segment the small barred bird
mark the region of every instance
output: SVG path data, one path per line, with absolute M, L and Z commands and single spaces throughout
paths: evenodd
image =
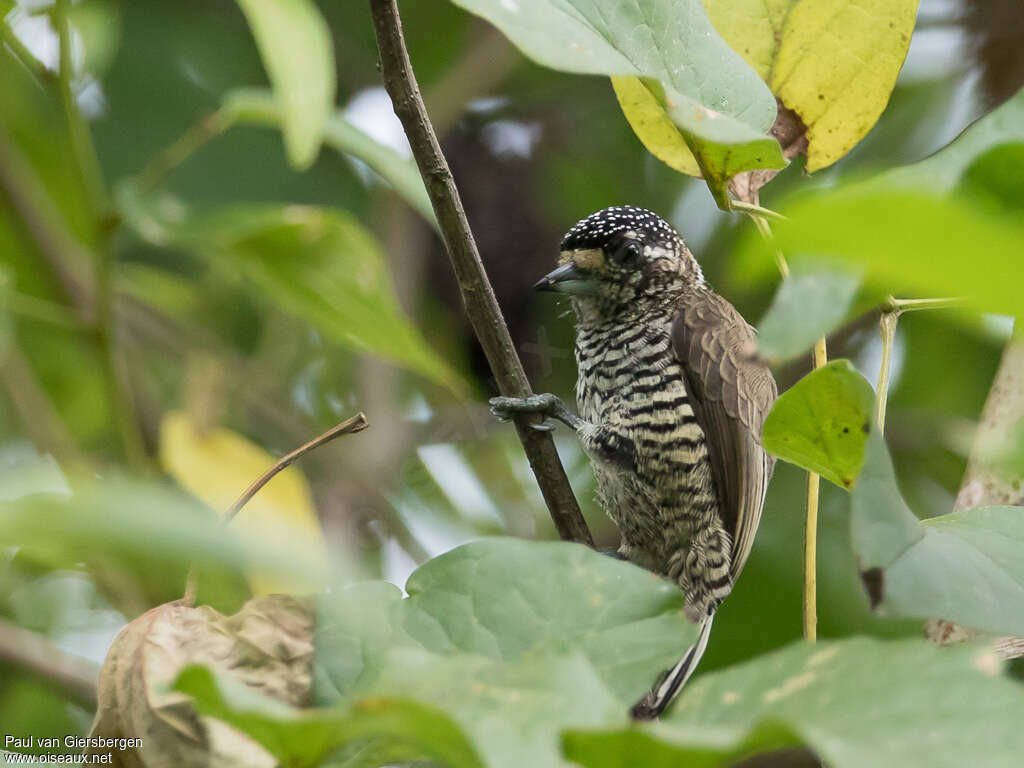
M 635 718 L 652 719 L 660 715 L 692 673 L 706 648 L 715 611 L 731 590 L 750 553 L 774 463 L 761 446 L 761 426 L 778 392 L 770 370 L 755 357 L 754 331 L 731 304 L 708 287 L 698 264 L 678 233 L 656 214 L 641 208 L 623 206 L 604 209 L 579 221 L 562 239 L 560 266 L 537 283 L 536 289 L 570 293 L 577 320 L 575 355 L 578 367 L 577 394 L 579 416 L 572 414 L 555 395 L 491 399 L 491 410 L 503 420 L 524 412 L 542 413 L 549 418 L 538 428 L 551 429 L 555 418 L 574 429 L 593 464 L 599 500 L 621 532 L 620 556 L 678 583 L 685 596 L 685 614 L 699 626 L 697 642 L 633 709 Z

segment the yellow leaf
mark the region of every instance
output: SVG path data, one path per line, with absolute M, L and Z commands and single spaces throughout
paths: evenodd
M 703 5 L 715 29 L 725 40 L 758 74 L 765 81 L 769 83 L 772 65 L 776 56 L 787 16 L 798 0 L 703 0 Z
M 827 167 L 849 152 L 871 129 L 886 106 L 909 47 L 919 0 L 719 0 L 702 0 L 716 31 L 756 70 L 783 103 L 798 114 L 808 128 L 808 172 Z
M 174 410 L 163 417 L 160 432 L 160 461 L 165 471 L 181 485 L 221 514 L 228 508 L 247 487 L 275 462 L 276 458 L 244 437 L 228 429 L 218 428 L 199 434 L 189 415 Z M 253 563 L 247 570 L 247 577 L 254 594 L 290 593 L 297 594 L 321 591 L 326 587 L 328 569 L 327 548 L 307 480 L 297 468 L 289 467 L 280 472 L 249 501 L 231 524 L 243 534 L 265 539 L 287 537 L 289 549 L 304 554 L 314 573 L 325 574 L 320 582 L 271 573 Z
M 701 172 L 697 163 L 680 132 L 656 97 L 638 76 L 612 76 L 611 81 L 621 108 L 635 134 L 652 154 L 671 168 L 688 175 L 700 177 Z
M 847 153 L 871 129 L 886 106 L 907 52 L 916 16 L 917 0 L 804 0 L 792 8 L 788 16 L 769 85 L 786 106 L 797 112 L 808 127 L 808 172 L 830 165 Z

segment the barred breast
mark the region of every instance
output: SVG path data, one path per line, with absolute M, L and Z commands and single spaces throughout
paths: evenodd
M 684 382 L 684 372 L 670 345 L 671 315 L 668 311 L 623 325 L 611 323 L 578 328 L 575 352 L 578 366 L 577 399 L 582 418 L 620 437 L 631 451 L 632 462 L 608 461 L 606 456 L 591 448 L 599 500 L 621 531 L 623 556 L 641 565 L 679 580 L 684 588 L 692 587 L 682 570 L 695 532 L 719 528 L 718 507 L 704 436 L 690 406 Z

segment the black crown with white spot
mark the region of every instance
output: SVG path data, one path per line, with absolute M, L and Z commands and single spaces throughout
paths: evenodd
M 564 236 L 560 247 L 563 251 L 576 249 L 601 248 L 611 242 L 616 236 L 632 231 L 638 239 L 649 245 L 668 245 L 678 240 L 678 234 L 673 227 L 656 214 L 646 209 L 632 206 L 614 206 L 596 212 L 580 220 Z

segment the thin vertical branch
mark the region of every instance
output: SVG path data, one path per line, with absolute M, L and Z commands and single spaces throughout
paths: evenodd
M 71 148 L 75 161 L 76 169 L 80 175 L 83 187 L 98 211 L 105 207 L 106 195 L 99 163 L 87 124 L 77 107 L 73 87 L 72 29 L 69 14 L 71 0 L 57 0 L 56 5 L 55 22 L 57 29 L 59 48 L 58 86 L 68 128 Z
M 803 603 L 802 622 L 804 639 L 811 641 L 816 640 L 817 615 L 816 598 L 817 540 L 820 482 L 820 475 L 808 471 L 806 489 L 806 509 L 804 539 L 803 578 Z M 734 207 L 747 213 L 751 217 L 762 236 L 772 246 L 777 266 L 784 280 L 789 278 L 790 270 L 784 255 L 776 245 L 766 214 L 771 213 L 780 218 L 784 218 L 758 206 L 733 203 Z M 817 370 L 827 364 L 827 340 L 823 337 L 816 342 L 813 349 L 813 369 Z
M 803 631 L 804 639 L 815 642 L 817 622 L 816 589 L 817 536 L 818 522 L 820 477 L 817 473 L 808 472 L 807 481 L 804 550 L 804 580 Z M 827 365 L 827 353 L 826 340 L 823 336 L 813 347 L 813 368 L 816 370 Z
M 502 394 L 514 397 L 524 397 L 530 394 L 529 383 L 514 347 L 483 266 L 454 181 L 425 108 L 406 48 L 396 0 L 369 0 L 380 54 L 382 76 L 396 113 L 403 125 L 436 215 L 443 240 L 458 282 L 466 312 Z M 540 421 L 538 415 L 523 415 L 515 419 L 516 430 L 556 527 L 562 538 L 592 545 L 592 539 L 550 435 L 531 428 Z
M 71 150 L 83 189 L 89 197 L 95 219 L 94 244 L 95 326 L 96 342 L 104 363 L 104 371 L 112 417 L 127 461 L 135 466 L 145 466 L 146 454 L 141 432 L 135 416 L 131 393 L 121 369 L 117 346 L 114 277 L 114 257 L 111 246 L 113 223 L 108 218 L 108 201 L 101 169 L 89 127 L 77 105 L 73 89 L 74 67 L 72 49 L 72 29 L 69 16 L 70 0 L 57 0 L 55 19 L 59 44 L 58 87 L 69 133 Z
M 882 342 L 881 361 L 878 382 L 876 390 L 876 424 L 880 433 L 884 434 L 885 423 L 891 364 L 891 356 L 899 314 L 899 310 L 892 310 L 883 307 L 879 322 L 879 330 Z

